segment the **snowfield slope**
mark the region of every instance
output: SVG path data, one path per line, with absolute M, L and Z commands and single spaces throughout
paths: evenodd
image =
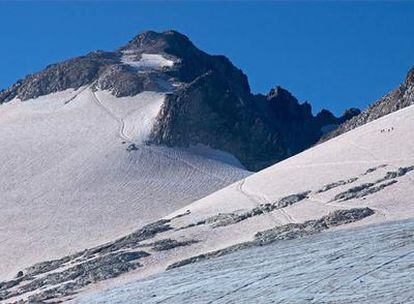
M 128 278 L 115 280 L 111 285 L 139 278 L 166 268 L 174 263 L 178 266 L 221 255 L 227 252 L 237 251 L 241 244 L 257 239 L 257 232 L 263 231 L 293 223 L 303 223 L 307 221 L 319 219 L 337 210 L 348 210 L 369 207 L 373 214 L 355 221 L 351 220 L 342 225 L 332 225 L 331 229 L 335 230 L 344 227 L 353 227 L 392 221 L 414 218 L 414 137 L 411 132 L 414 127 L 414 107 L 410 106 L 346 133 L 235 183 L 177 211 L 165 218 L 171 219 L 170 224 L 174 229 L 159 234 L 147 243 L 170 239 L 179 241 L 197 240 L 197 243 L 162 252 L 162 256 L 156 252 L 139 261 L 145 266 L 132 272 Z M 286 203 L 292 195 L 298 198 Z
M 288 240 L 301 239 L 294 244 L 313 253 L 308 259 L 323 256 L 322 265 L 329 256 L 323 248 L 336 248 L 340 246 L 327 237 L 321 241 L 320 251 L 314 252 L 312 235 L 325 235 L 327 231 L 339 232 L 343 228 L 360 228 L 375 224 L 381 224 L 378 248 L 382 256 L 373 255 L 372 268 L 367 268 L 366 263 L 358 264 L 359 255 L 375 251 L 366 240 L 371 232 L 361 232 L 361 241 L 355 240 L 354 246 L 361 246 L 361 251 L 355 251 L 352 260 L 345 264 L 361 267 L 343 278 L 349 283 L 346 288 L 342 288 L 342 278 L 335 275 L 337 267 L 344 267 L 341 258 L 333 255 L 318 284 L 318 273 L 311 278 L 306 274 L 315 269 L 315 261 L 306 262 L 302 272 L 307 273 L 300 278 L 304 291 L 301 296 L 308 297 L 309 286 L 330 286 L 328 299 L 345 303 L 353 302 L 352 294 L 342 295 L 338 301 L 336 290 L 347 293 L 360 272 L 365 276 L 382 267 L 398 280 L 402 270 L 392 266 L 394 259 L 406 263 L 412 252 L 410 231 L 395 235 L 388 223 L 414 219 L 414 138 L 410 132 L 414 127 L 414 106 L 410 106 L 355 129 L 262 171 L 242 179 L 223 189 L 211 194 L 127 235 L 96 247 L 51 261 L 47 261 L 22 270 L 21 277 L 3 283 L 0 295 L 4 301 L 12 302 L 16 300 L 51 301 L 58 299 L 89 302 L 128 303 L 131 297 L 155 303 L 159 300 L 164 303 L 191 302 L 184 292 L 196 293 L 198 278 L 211 277 L 220 281 L 216 276 L 223 274 L 222 289 L 203 298 L 199 293 L 200 303 L 223 302 L 238 298 L 238 289 L 250 283 L 260 285 L 260 278 L 275 278 L 279 281 L 286 281 L 296 273 L 287 271 L 279 275 L 279 270 L 271 271 L 278 265 L 289 265 L 295 270 L 305 260 L 292 260 L 283 249 L 289 247 Z M 215 258 L 238 252 L 236 256 L 230 255 L 228 259 L 246 258 L 247 269 L 255 253 L 254 248 L 277 242 L 273 247 L 265 246 L 258 254 L 258 263 L 262 264 L 264 259 L 280 261 L 269 268 L 258 268 L 258 272 L 248 271 L 246 282 L 230 265 L 219 274 L 215 272 Z M 295 298 L 295 293 L 289 294 L 289 286 L 281 286 L 283 292 L 277 293 L 270 286 L 262 285 L 267 288 L 262 303 L 279 296 Z M 189 277 L 179 276 L 171 282 L 169 271 L 184 266 Z M 374 282 L 367 287 L 368 292 L 377 292 L 380 285 Z M 197 262 L 208 260 L 204 275 Z M 353 252 L 353 245 L 345 244 L 344 255 Z M 395 239 L 397 244 L 379 241 L 383 235 L 386 240 Z M 229 298 L 226 294 L 233 286 L 238 286 Z M 154 291 L 154 281 L 160 283 L 160 291 Z M 352 233 L 343 235 L 344 240 L 352 238 Z M 307 301 L 321 302 L 316 298 Z M 395 288 L 395 295 L 402 291 Z M 404 291 L 403 297 L 411 296 Z M 408 285 L 401 285 L 406 291 Z M 362 303 L 366 302 L 360 293 Z
M 307 235 L 332 230 L 405 220 L 414 218 L 414 137 L 411 132 L 414 127 L 414 106 L 410 106 L 355 129 L 233 184 L 179 210 L 165 218 L 173 229 L 158 234 L 147 241 L 141 242 L 139 247 L 151 254 L 139 260 L 141 267 L 124 276 L 86 290 L 88 301 L 112 302 L 117 292 L 126 293 L 156 304 L 158 299 L 166 303 L 191 303 L 190 299 L 185 296 L 186 291 L 200 296 L 200 303 L 210 303 L 217 297 L 217 303 L 240 299 L 237 290 L 230 297 L 223 297 L 232 286 L 243 286 L 260 275 L 256 273 L 254 278 L 245 273 L 247 281 L 230 265 L 219 272 L 220 265 L 211 260 L 204 266 L 191 266 L 173 281 L 169 280 L 179 269 L 172 274 L 167 273 L 139 281 L 144 277 L 161 271 L 224 255 L 242 249 L 290 239 L 301 238 Z M 278 249 L 279 244 L 272 247 L 261 249 L 258 263 L 277 258 L 278 264 L 290 263 L 291 267 L 297 267 L 302 260 L 289 260 L 288 253 Z M 196 282 L 203 277 L 201 269 L 218 281 L 221 275 L 229 279 L 224 279 L 222 289 L 203 298 Z M 334 269 L 329 268 L 321 283 L 339 287 L 338 277 L 333 276 L 330 280 L 328 276 Z M 249 248 L 245 253 L 241 253 L 228 259 L 251 259 L 256 253 Z M 383 250 L 396 258 L 400 253 L 399 248 L 391 245 Z M 352 246 L 367 246 L 368 233 L 358 244 L 349 245 L 345 254 L 352 252 Z M 319 274 L 315 274 L 315 278 L 303 277 L 302 287 L 313 285 Z M 159 252 L 156 245 L 170 240 L 170 248 Z M 313 247 L 304 239 L 297 246 L 311 251 Z M 336 246 L 331 239 L 316 255 L 326 255 L 323 248 Z M 112 289 L 100 294 L 105 287 L 120 286 L 131 281 L 136 283 Z M 276 291 L 268 288 L 268 298 L 265 294 L 262 302 L 266 303 Z M 129 299 L 127 294 L 122 295 L 116 303 L 127 303 Z M 287 280 L 291 272 L 278 276 L 279 281 Z M 344 295 L 344 303 L 352 302 L 350 295 Z M 304 271 L 312 271 L 312 261 Z M 181 242 L 180 246 L 172 244 L 171 240 Z M 285 290 L 281 297 L 286 297 L 289 293 Z M 195 242 L 183 245 L 186 240 Z M 160 297 L 149 300 L 154 294 Z M 343 238 L 353 238 L 351 233 Z M 396 267 L 389 271 L 399 272 Z M 410 248 L 404 247 L 401 254 Z M 253 267 L 247 260 L 247 267 Z M 158 285 L 160 281 L 160 290 L 156 291 Z M 336 299 L 334 292 L 330 298 Z M 205 283 L 213 288 L 212 283 Z M 271 273 L 275 276 L 278 270 Z M 290 299 L 295 298 L 293 293 Z
M 164 101 L 166 95 L 155 92 L 144 92 L 132 97 L 117 98 L 106 91 L 94 91 L 86 86 L 75 91 L 70 89 L 22 102 L 18 98 L 0 106 L 0 279 L 13 278 L 18 271 L 34 263 L 60 257 L 113 239 L 131 232 L 138 227 L 167 214 L 187 204 L 246 176 L 248 172 L 237 165 L 237 161 L 229 155 L 201 147 L 191 150 L 144 146 L 143 144 L 151 129 L 153 121 Z M 226 164 L 222 160 L 232 160 L 233 164 Z

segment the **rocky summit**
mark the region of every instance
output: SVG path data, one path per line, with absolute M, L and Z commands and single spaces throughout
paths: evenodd
M 201 144 L 233 154 L 249 170 L 256 171 L 297 153 L 313 145 L 326 133 L 333 130 L 340 124 L 360 113 L 357 109 L 348 110 L 339 118 L 324 109 L 314 117 L 310 104 L 306 103 L 301 104 L 290 92 L 278 86 L 274 88 L 266 95 L 251 93 L 247 77 L 224 56 L 210 55 L 200 50 L 185 36 L 171 30 L 160 33 L 149 31 L 140 34 L 116 51 L 97 51 L 59 63 L 50 65 L 40 72 L 28 76 L 6 89 L 0 92 L 0 104 L 17 98 L 23 101 L 71 88 L 78 89 L 85 86 L 95 90 L 107 90 L 117 97 L 133 96 L 144 91 L 164 92 L 168 94 L 147 141 L 148 144 L 184 147 Z

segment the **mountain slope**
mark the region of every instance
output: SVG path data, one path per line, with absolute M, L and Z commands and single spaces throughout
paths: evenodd
M 341 259 L 327 261 L 323 248 L 336 248 L 332 236 L 322 236 L 322 248 L 312 246 L 313 239 L 302 239 L 310 235 L 343 228 L 362 227 L 373 224 L 388 223 L 375 231 L 399 240 L 408 238 L 404 222 L 397 225 L 400 234 L 388 226 L 393 222 L 414 218 L 414 205 L 411 198 L 414 188 L 414 137 L 410 135 L 414 125 L 414 106 L 410 106 L 366 124 L 277 164 L 214 193 L 173 213 L 166 218 L 174 229 L 163 232 L 140 244 L 148 244 L 140 247 L 152 255 L 139 260 L 142 266 L 123 278 L 108 281 L 104 286 L 88 289 L 84 299 L 91 302 L 98 300 L 103 303 L 112 299 L 115 294 L 121 302 L 132 297 L 173 303 L 177 301 L 185 303 L 190 302 L 180 290 L 179 286 L 184 286 L 192 296 L 196 289 L 200 302 L 221 301 L 225 302 L 244 294 L 237 287 L 232 295 L 222 291 L 246 284 L 243 278 L 254 281 L 260 273 L 266 278 L 284 282 L 297 273 L 272 271 L 261 263 L 274 259 L 278 261 L 273 267 L 287 263 L 295 270 L 309 260 L 304 257 L 292 261 L 286 251 L 277 248 L 297 247 L 321 255 L 320 263 L 327 263 L 325 283 L 332 287 L 330 292 L 323 289 L 318 299 L 351 302 L 353 298 L 334 287 L 338 285 L 335 266 L 342 267 Z M 372 248 L 363 239 L 374 237 L 365 228 L 360 230 L 362 240 L 356 240 L 353 232 L 343 232 L 341 237 L 355 240 L 340 254 L 357 255 L 348 262 L 359 267 L 347 277 L 341 277 L 345 291 L 351 286 L 352 275 L 358 278 L 363 269 L 372 270 L 389 264 L 401 254 L 402 269 L 389 266 L 385 275 L 391 275 L 397 279 L 402 270 L 407 271 L 408 256 L 412 251 L 409 241 L 397 246 L 387 238 L 382 244 L 384 249 Z M 302 296 L 310 295 L 295 286 L 282 286 L 280 292 L 273 285 L 264 285 L 263 304 L 273 300 L 292 299 L 288 291 L 292 288 Z M 192 240 L 198 242 L 162 251 L 162 260 L 151 245 L 166 239 L 179 241 Z M 382 280 L 376 280 L 359 291 L 355 301 L 366 303 L 366 291 L 379 298 Z M 391 296 L 410 296 L 410 282 L 402 281 L 398 290 L 386 289 Z M 206 277 L 214 278 L 212 282 L 206 282 L 206 287 L 217 291 L 203 295 L 197 282 Z M 371 251 L 374 259 L 370 269 L 366 263 L 360 264 L 357 256 Z M 324 288 L 323 282 L 313 282 L 307 275 L 297 279 L 308 287 L 314 284 L 316 288 Z M 238 272 L 225 261 L 237 261 L 238 269 L 253 267 L 256 271 Z M 267 245 L 272 243 L 276 245 L 261 249 L 258 265 L 252 260 L 259 250 L 252 247 Z M 154 283 L 152 279 L 157 280 L 158 292 L 150 288 L 137 294 L 137 290 Z M 210 260 L 205 263 L 174 271 L 175 268 L 203 261 Z M 148 274 L 158 273 L 165 268 L 173 270 L 153 277 L 148 278 Z M 309 262 L 302 271 L 311 271 L 316 264 Z M 244 249 L 245 251 L 226 257 L 214 259 Z M 352 245 L 361 246 L 361 251 L 356 254 Z M 292 239 L 301 239 L 293 244 L 285 242 Z M 385 133 L 380 131 L 388 128 L 393 130 Z M 219 281 L 221 287 L 217 287 L 213 282 Z M 217 278 L 222 275 L 231 279 Z
M 106 91 L 93 91 L 86 86 L 76 91 L 68 90 L 25 101 L 14 100 L 0 106 L 0 157 L 2 165 L 0 169 L 0 243 L 0 278 L 15 276 L 18 270 L 35 262 L 58 257 L 110 240 L 130 232 L 136 227 L 148 223 L 249 174 L 234 158 L 222 152 L 204 148 L 200 151 L 159 147 L 149 147 L 142 144 L 149 132 L 154 119 L 165 98 L 164 94 L 155 92 L 144 92 L 132 97 L 117 98 Z
M 246 76 L 225 57 L 209 55 L 195 47 L 187 37 L 175 31 L 159 33 L 148 31 L 139 35 L 116 51 L 98 51 L 46 67 L 43 71 L 28 76 L 0 93 L 0 199 L 2 206 L 0 213 L 0 259 L 14 263 L 0 262 L 0 278 L 10 278 L 19 270 L 34 263 L 72 253 L 124 235 L 167 214 L 250 174 L 245 168 L 257 170 L 306 148 L 320 138 L 322 126 L 343 121 L 326 111 L 314 117 L 309 104 L 302 104 L 286 90 L 278 87 L 265 96 L 251 94 Z
M 223 56 L 210 55 L 200 50 L 185 36 L 175 31 L 168 31 L 160 33 L 149 31 L 137 36 L 124 46 L 113 52 L 98 51 L 49 66 L 41 72 L 28 76 L 0 93 L 0 104 L 16 98 L 25 100 L 69 89 L 78 89 L 84 86 L 89 86 L 95 90 L 106 90 L 118 97 L 132 96 L 146 91 L 169 92 L 166 101 L 147 142 L 152 144 L 185 147 L 201 144 L 233 154 L 247 169 L 256 171 L 304 150 L 318 141 L 328 127 L 329 129 L 360 112 L 350 111 L 339 119 L 326 110 L 313 117 L 310 104 L 299 104 L 298 100 L 287 91 L 279 87 L 272 90 L 265 96 L 260 94 L 256 95 L 251 93 L 246 75 Z
M 23 271 L 21 277 L 4 290 L 5 299 L 23 299 L 31 295 L 32 299 L 40 300 L 60 298 L 73 298 L 77 302 L 76 294 L 82 288 L 86 294 L 97 293 L 96 298 L 104 300 L 119 288 L 100 295 L 102 288 L 120 286 L 127 282 L 138 281 L 130 290 L 132 296 L 140 284 L 138 280 L 163 271 L 229 254 L 246 248 L 248 257 L 251 248 L 299 238 L 303 238 L 327 231 L 414 218 L 414 207 L 412 203 L 414 164 L 414 138 L 410 135 L 414 125 L 414 106 L 410 106 L 364 125 L 250 176 L 178 210 L 167 216 L 124 237 L 70 256 L 36 265 Z M 111 278 L 97 285 L 90 284 Z M 393 130 L 389 132 L 380 132 L 385 128 Z M 213 260 L 207 264 L 215 267 Z M 89 268 L 91 272 L 78 271 Z M 95 299 L 94 294 L 85 299 Z M 334 290 L 330 296 L 336 295 Z M 168 297 L 162 300 L 168 302 Z

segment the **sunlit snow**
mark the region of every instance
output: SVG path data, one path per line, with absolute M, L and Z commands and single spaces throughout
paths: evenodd
M 137 55 L 133 53 L 128 52 L 124 52 L 124 54 L 121 59 L 122 63 L 129 65 L 138 69 L 139 70 L 159 70 L 165 67 L 171 67 L 175 64 L 173 61 L 166 58 L 162 55 L 158 54 L 145 54 Z
M 122 236 L 187 204 L 246 176 L 248 171 L 180 149 L 148 146 L 141 144 L 146 138 L 164 99 L 163 93 L 145 92 L 133 97 L 116 98 L 108 92 L 95 92 L 85 86 L 76 91 L 72 89 L 22 102 L 15 100 L 0 106 L 0 275 L 0 279 L 10 278 L 20 270 L 34 263 L 60 257 Z M 128 152 L 126 147 L 135 142 L 137 150 Z

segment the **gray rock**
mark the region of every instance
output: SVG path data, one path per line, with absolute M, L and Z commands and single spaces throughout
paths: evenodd
M 319 219 L 307 221 L 303 223 L 292 223 L 280 226 L 277 226 L 271 229 L 256 233 L 255 238 L 253 241 L 238 244 L 219 250 L 203 254 L 179 261 L 168 266 L 167 270 L 187 265 L 193 263 L 225 255 L 233 252 L 252 247 L 267 245 L 275 242 L 295 239 L 319 233 L 330 228 L 358 221 L 374 214 L 373 210 L 369 208 L 353 208 L 355 209 L 341 210 L 337 210 Z
M 300 104 L 296 98 L 286 90 L 278 87 L 270 92 L 267 96 L 251 94 L 250 89 L 244 75 L 227 61 L 219 61 L 210 65 L 217 68 L 209 70 L 178 90 L 169 95 L 151 133 L 148 143 L 186 147 L 199 143 L 233 154 L 248 170 L 257 171 L 303 150 L 314 144 L 321 136 L 321 128 L 325 122 L 318 117 L 314 117 L 309 104 Z M 228 70 L 235 76 L 230 78 L 227 74 L 223 75 L 220 70 Z M 332 120 L 338 120 L 332 114 Z
M 391 171 L 387 172 L 385 176 L 377 181 L 377 183 L 388 180 L 396 178 L 401 177 L 414 170 L 414 166 L 411 166 L 407 167 L 401 167 L 399 168 L 395 171 Z
M 257 216 L 274 211 L 275 210 L 287 207 L 303 200 L 307 197 L 310 191 L 307 191 L 299 193 L 290 195 L 282 198 L 275 203 L 271 203 L 261 204 L 254 208 L 248 211 L 239 213 L 220 213 L 216 215 L 210 217 L 201 223 L 203 224 L 208 224 L 215 228 L 229 225 L 234 224 L 252 217 Z
M 179 247 L 188 246 L 196 243 L 199 241 L 194 240 L 176 241 L 178 240 L 168 239 L 163 239 L 147 245 L 151 246 L 154 251 L 164 251 L 173 249 Z
M 132 143 L 128 145 L 126 149 L 128 152 L 134 151 L 138 150 L 138 148 L 136 144 Z
M 308 197 L 308 194 L 312 191 L 307 191 L 299 193 L 290 195 L 283 198 L 278 201 L 276 205 L 277 208 L 283 208 L 294 204 L 303 200 Z
M 330 190 L 334 188 L 352 183 L 358 180 L 358 177 L 354 177 L 347 180 L 342 180 L 325 185 L 320 189 L 315 192 L 317 193 L 322 193 Z
M 0 282 L 0 301 L 30 292 L 36 293 L 30 297 L 30 301 L 42 301 L 59 297 L 74 293 L 81 288 L 92 283 L 114 277 L 139 267 L 138 259 L 148 256 L 149 254 L 143 251 L 133 251 L 141 246 L 141 242 L 152 238 L 158 234 L 172 229 L 169 225 L 170 220 L 160 220 L 145 226 L 133 233 L 117 240 L 94 248 L 89 249 L 55 260 L 38 263 L 24 270 L 23 276 L 11 281 Z M 160 248 L 165 248 L 168 244 L 170 247 L 177 246 L 185 246 L 184 242 L 181 243 L 159 244 Z M 55 289 L 54 285 L 59 285 Z
M 236 223 L 240 220 L 240 216 L 236 214 L 232 213 L 220 213 L 218 214 L 210 217 L 206 219 L 205 223 L 210 225 L 215 228 L 216 227 L 226 226 L 232 224 Z
M 393 185 L 398 181 L 394 179 L 401 177 L 414 170 L 414 166 L 407 167 L 401 167 L 397 169 L 399 170 L 393 171 L 388 171 L 384 177 L 379 179 L 372 183 L 365 183 L 349 189 L 336 195 L 332 201 L 338 200 L 345 201 L 351 199 L 357 198 L 361 198 L 375 193 L 380 191 L 386 187 Z M 375 167 L 377 168 L 372 168 L 367 170 L 363 175 L 365 175 L 378 169 L 380 167 Z
M 364 176 L 376 171 L 377 170 L 381 168 L 383 168 L 387 166 L 388 165 L 385 164 L 381 165 L 367 169 L 366 172 L 365 172 L 362 174 L 360 175 Z
M 61 271 L 53 272 L 30 281 L 25 284 L 21 284 L 18 289 L 13 291 L 0 299 L 3 300 L 38 290 L 41 292 L 36 296 L 32 296 L 31 299 L 39 298 L 42 300 L 50 299 L 58 295 L 60 296 L 70 294 L 76 290 L 95 282 L 118 276 L 123 273 L 140 267 L 140 264 L 135 261 L 150 254 L 142 251 L 136 251 L 134 252 L 124 252 L 112 253 L 77 264 Z M 52 290 L 55 292 L 47 291 L 41 291 L 43 289 L 57 285 L 62 285 Z

